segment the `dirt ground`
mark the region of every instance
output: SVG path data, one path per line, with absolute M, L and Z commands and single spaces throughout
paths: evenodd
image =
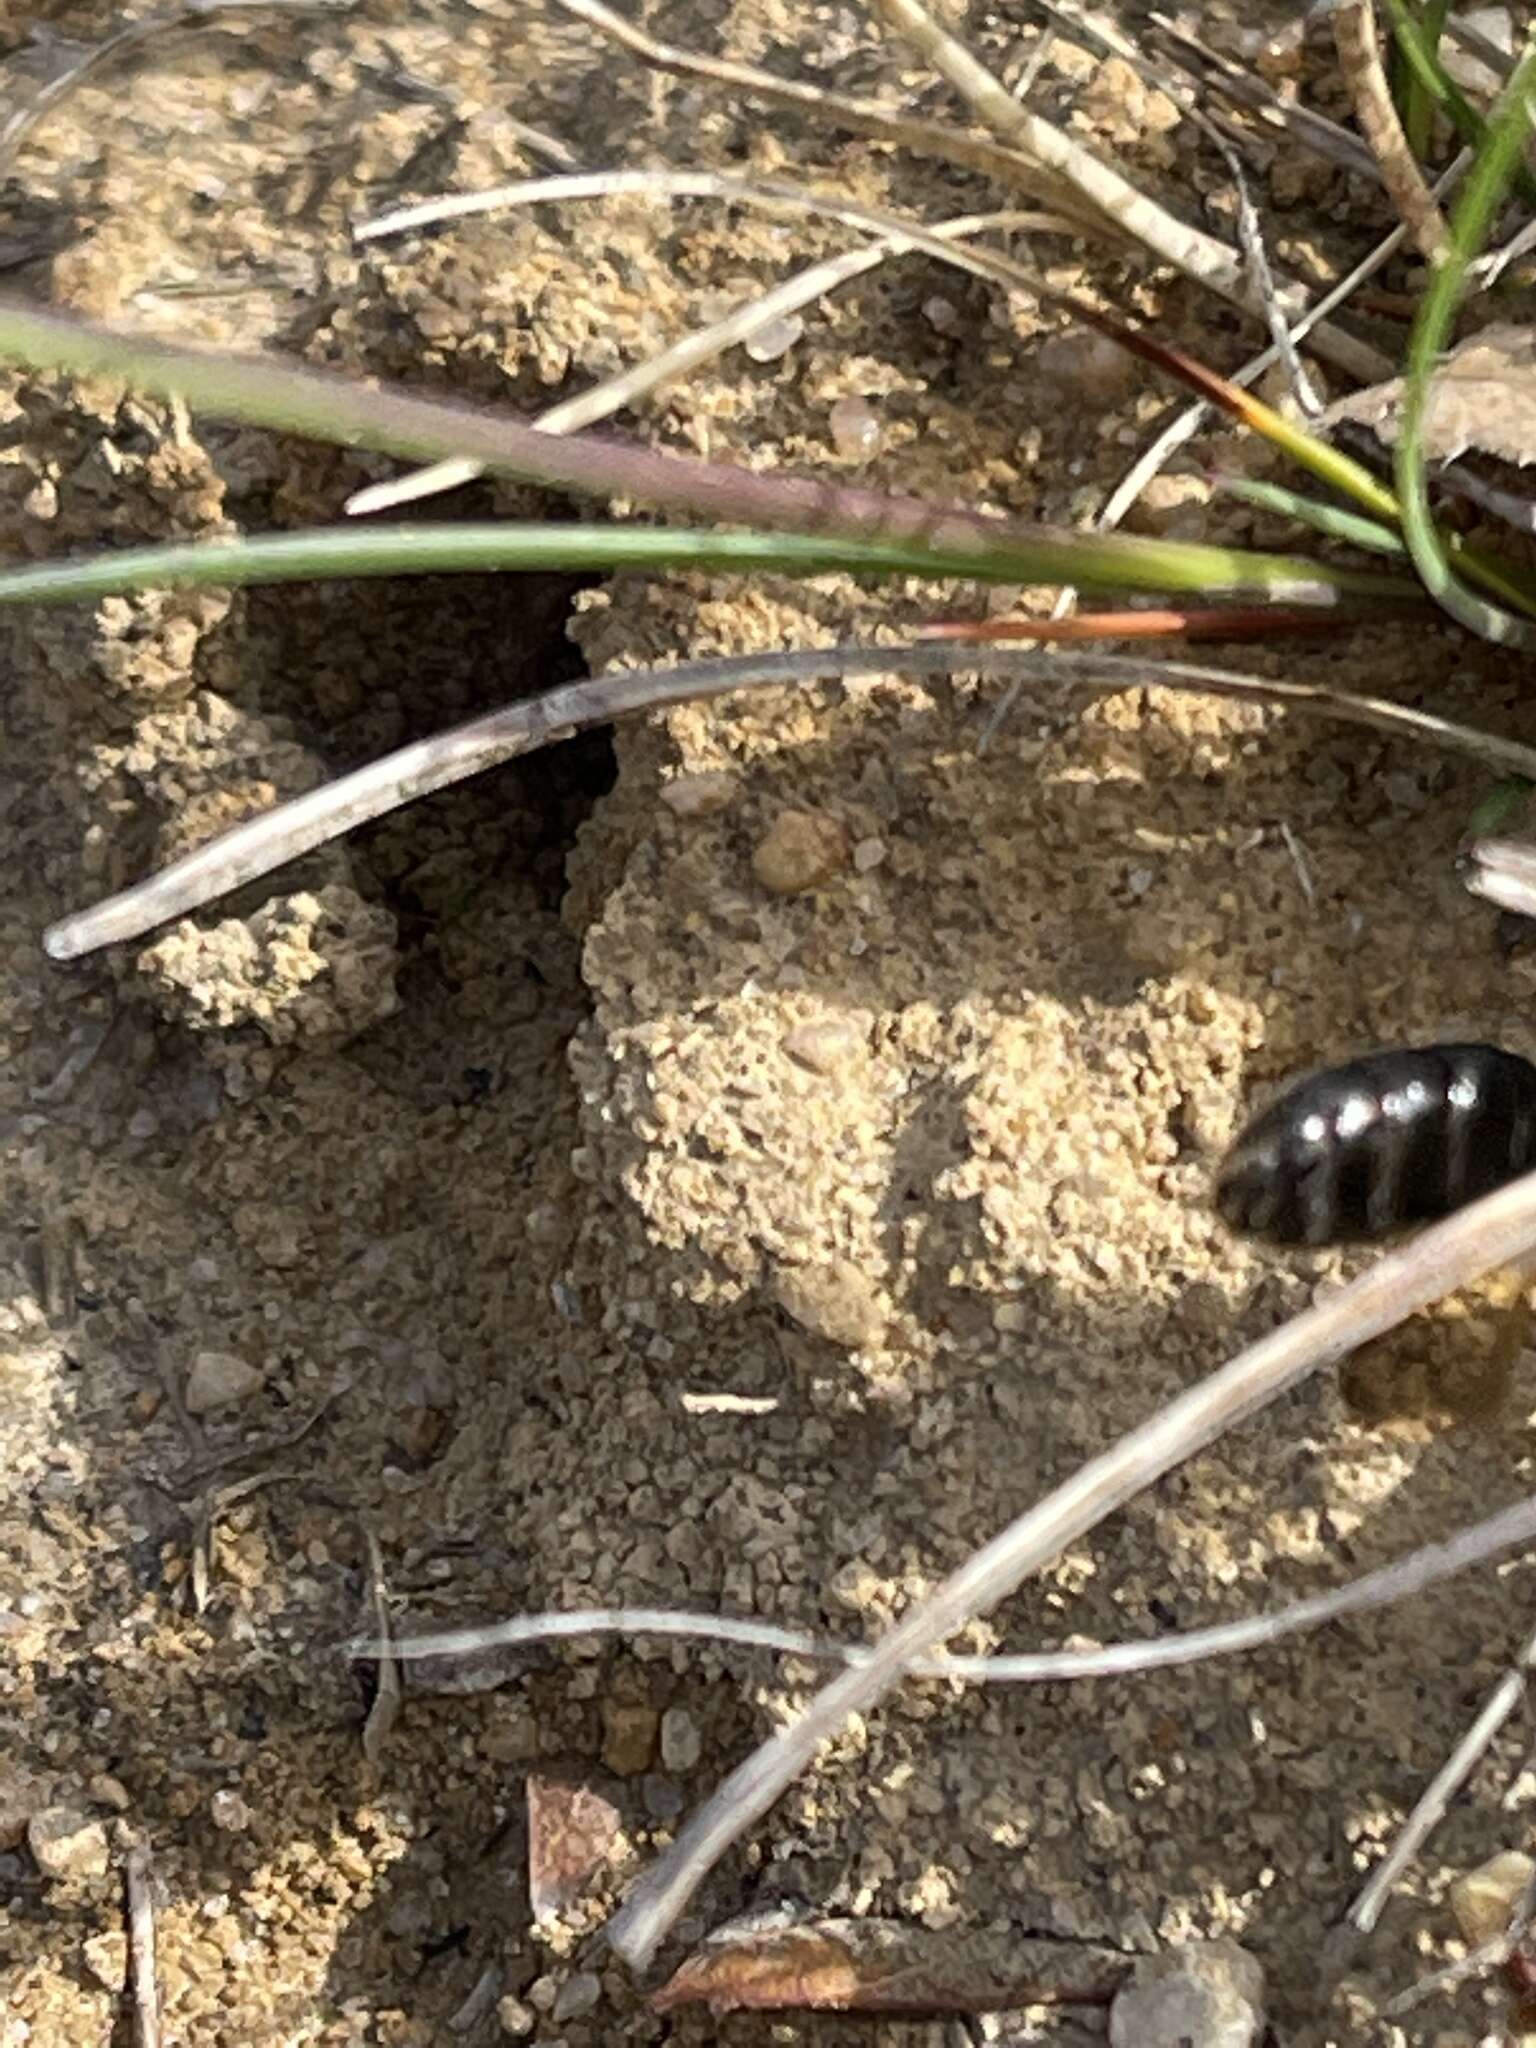
M 605 585 L 489 578 L 128 600 L 5 616 L 0 1115 L 0 1973 L 3 2048 L 125 2040 L 123 1856 L 152 1846 L 167 2041 L 211 2044 L 487 2041 L 950 2044 L 954 2021 L 661 2017 L 592 1935 L 621 1888 L 735 1761 L 806 1699 L 812 1668 L 693 1644 L 562 1643 L 495 1666 L 480 1690 L 411 1684 L 387 1743 L 364 1753 L 369 1687 L 337 1646 L 368 1620 L 370 1544 L 403 1625 L 600 1604 L 685 1606 L 867 1638 L 1078 1462 L 1307 1299 L 1340 1258 L 1271 1258 L 1228 1239 L 1209 1210 L 1210 1169 L 1252 1094 L 1301 1065 L 1375 1043 L 1468 1035 L 1536 1055 L 1536 960 L 1460 889 L 1452 855 L 1489 777 L 1421 748 L 1196 697 L 1033 688 L 982 752 L 992 688 L 925 693 L 899 680 L 713 703 L 578 741 L 409 810 L 173 932 L 67 970 L 44 958 L 42 928 L 246 812 L 479 708 L 607 664 L 821 641 L 986 605 L 980 592 L 629 576 Z M 930 218 L 1003 202 L 980 179 L 664 80 L 537 7 L 238 12 L 147 44 L 46 112 L 0 184 L 7 286 L 155 331 L 270 347 L 536 412 L 850 235 L 635 199 L 553 207 L 354 250 L 349 223 L 407 198 L 533 174 L 527 122 L 591 164 L 675 162 L 811 180 Z M 1276 2041 L 1470 2044 L 1498 2022 L 1478 1986 L 1385 2023 L 1380 2006 L 1451 1952 L 1450 1878 L 1529 1835 L 1536 1780 L 1512 1723 L 1330 2000 L 1318 1983 L 1321 1943 L 1531 1623 L 1528 1562 L 1259 1656 L 1130 1682 L 980 1693 L 920 1685 L 845 1735 L 710 1884 L 668 1960 L 730 1916 L 783 1902 L 1001 1944 L 1026 1934 L 1138 1953 L 1197 1934 L 1234 1935 L 1266 1965 Z M 779 355 L 732 354 L 622 423 L 658 443 L 1065 521 L 1091 518 L 1172 401 L 1041 313 L 910 257 L 819 304 Z M 1496 1395 L 1423 1417 L 1414 1369 L 1375 1407 L 1324 1379 L 1181 1470 L 968 1633 L 971 1648 L 1154 1634 L 1329 1586 L 1518 1496 L 1530 1481 L 1536 1370 L 1526 1354 Z M 0 507 L 7 556 L 317 521 L 388 464 L 200 421 L 118 392 L 7 382 Z M 853 7 L 679 3 L 651 23 L 679 40 L 945 113 L 946 96 Z M 1422 626 L 1254 658 L 1536 738 L 1528 683 L 1511 659 Z M 1231 221 L 1226 169 L 1160 99 L 1058 43 L 1037 100 L 1192 215 Z M 534 1925 L 527 1878 L 529 1776 L 594 1787 L 618 1809 L 617 1861 L 566 1912 Z M 1358 256 L 1385 224 L 1378 196 L 1281 148 L 1258 192 L 1276 255 L 1301 271 Z M 1212 301 L 1084 243 L 1041 237 L 1033 258 L 1233 367 L 1258 337 Z M 7 95 L 51 77 L 123 16 L 81 3 L 0 22 Z M 1140 514 L 1164 530 L 1284 544 L 1286 531 L 1186 479 Z M 1039 32 L 1031 10 L 971 11 L 972 42 L 1014 76 Z M 1102 2018 L 1016 2014 L 974 2039 L 1102 2039 Z M 1191 17 L 1230 47 L 1293 14 L 1280 4 Z M 538 494 L 478 486 L 433 513 L 552 509 Z M 1260 459 L 1218 436 L 1184 470 Z M 864 400 L 878 444 L 854 448 L 842 399 Z

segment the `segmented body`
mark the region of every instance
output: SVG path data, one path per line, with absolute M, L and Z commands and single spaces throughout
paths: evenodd
M 1286 1089 L 1248 1124 L 1228 1153 L 1217 1176 L 1216 1209 L 1232 1228 L 1276 1243 L 1311 1246 L 1376 1239 L 1445 1215 L 1536 1166 L 1536 1067 L 1517 1056 L 1485 1044 L 1446 1044 L 1377 1052 L 1307 1076 Z

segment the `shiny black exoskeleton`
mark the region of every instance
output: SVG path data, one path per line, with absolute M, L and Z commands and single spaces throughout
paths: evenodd
M 1313 1246 L 1375 1239 L 1441 1217 L 1536 1166 L 1536 1067 L 1519 1057 L 1484 1044 L 1444 1044 L 1376 1052 L 1297 1080 L 1248 1124 L 1223 1161 L 1217 1180 L 1216 1209 L 1231 1228 L 1280 1244 Z

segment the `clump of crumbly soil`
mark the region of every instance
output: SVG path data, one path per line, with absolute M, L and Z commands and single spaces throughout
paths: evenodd
M 6 1291 L 0 1305 L 0 2040 L 41 2048 L 106 2033 L 121 1999 L 124 1850 L 153 1845 L 167 2034 L 193 2045 L 266 2041 L 714 2041 L 708 2018 L 658 2016 L 588 1936 L 626 1875 L 816 1681 L 809 1667 L 695 1646 L 568 1644 L 412 1685 L 385 1744 L 363 1740 L 369 1684 L 336 1653 L 368 1608 L 369 1542 L 412 1619 L 608 1604 L 678 1605 L 865 1637 L 1086 1456 L 1306 1299 L 1338 1259 L 1272 1260 L 1228 1241 L 1209 1214 L 1209 1168 L 1252 1092 L 1313 1059 L 1383 1041 L 1468 1035 L 1534 1051 L 1532 958 L 1506 955 L 1450 864 L 1483 777 L 1404 744 L 1154 690 L 1091 697 L 1036 685 L 983 753 L 989 696 L 895 678 L 695 706 L 498 771 L 118 956 L 61 970 L 39 951 L 44 923 L 325 773 L 574 670 L 849 637 L 985 603 L 977 593 L 678 577 L 588 587 L 491 579 L 136 599 L 3 619 L 8 686 L 0 1009 Z M 626 199 L 485 220 L 356 253 L 347 222 L 405 198 L 531 174 L 527 121 L 590 161 L 684 161 L 808 179 L 931 218 L 999 202 L 978 180 L 646 76 L 566 23 L 497 4 L 459 12 L 232 18 L 61 100 L 11 167 L 23 287 L 158 330 L 261 345 L 535 411 L 847 239 L 844 231 Z M 1238 1664 L 1039 1694 L 917 1686 L 845 1735 L 711 1884 L 686 1932 L 767 1903 L 1145 1949 L 1194 1933 L 1235 1935 L 1263 1958 L 1287 2042 L 1361 2039 L 1378 2004 L 1445 1951 L 1449 1877 L 1519 1838 L 1531 1795 L 1512 1734 L 1473 1781 L 1331 2008 L 1317 1996 L 1317 1947 L 1525 1627 L 1518 1574 L 1472 1581 Z M 627 423 L 655 442 L 1064 521 L 1093 515 L 1168 402 L 1148 377 L 1063 345 L 1061 321 L 907 258 L 814 310 L 780 356 L 734 354 Z M 1354 1412 L 1325 1380 L 1188 1466 L 966 1633 L 973 1648 L 1158 1633 L 1316 1589 L 1451 1528 L 1527 1483 L 1532 1372 L 1518 1359 L 1497 1412 L 1463 1428 Z M 0 501 L 8 552 L 30 555 L 324 519 L 386 464 L 199 422 L 115 392 L 8 384 Z M 1419 627 L 1282 659 L 1517 733 L 1532 723 L 1509 662 Z M 1064 38 L 1036 90 L 1175 204 L 1228 206 L 1224 172 L 1151 95 L 1113 92 Z M 897 96 L 914 68 L 855 14 L 746 0 L 719 22 L 671 9 L 669 35 Z M 610 1854 L 580 1900 L 537 1921 L 529 1899 L 527 1783 L 575 1782 L 612 1808 Z M 1055 281 L 1123 297 L 1226 365 L 1252 338 L 1189 287 L 1146 281 L 1102 248 L 1040 241 Z M 1264 196 L 1279 257 L 1358 251 L 1376 202 L 1282 153 Z M 1153 495 L 1146 524 L 1270 544 L 1285 536 L 1185 475 Z M 942 2026 L 732 2021 L 731 2040 L 939 2044 Z M 86 6 L 43 23 L 14 61 L 44 73 L 108 18 Z M 1412 2015 L 1405 2043 L 1471 2039 L 1477 1992 Z M 498 486 L 478 510 L 548 506 Z

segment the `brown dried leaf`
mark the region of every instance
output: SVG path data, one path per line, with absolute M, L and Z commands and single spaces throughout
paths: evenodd
M 527 1779 L 528 1859 L 530 1907 L 535 1924 L 559 1917 L 581 1898 L 595 1876 L 607 1868 L 621 1837 L 621 1817 L 613 1805 L 588 1786 L 532 1775 Z
M 1431 461 L 1451 461 L 1472 450 L 1521 466 L 1536 462 L 1536 329 L 1511 325 L 1489 326 L 1453 350 L 1433 376 L 1424 429 L 1424 449 Z M 1401 410 L 1402 379 L 1395 379 L 1348 395 L 1323 414 L 1323 425 L 1346 419 L 1370 426 L 1388 446 L 1395 442 Z
M 717 1929 L 650 2000 L 660 2013 L 702 2002 L 717 2016 L 741 2010 L 853 2011 L 908 2014 L 977 2013 L 1043 2004 L 1107 2002 L 1127 1971 L 1123 1955 L 1089 1943 L 1048 1940 L 1009 1932 L 979 1935 L 952 1930 L 939 1932 L 894 1921 L 831 1919 L 788 1924 L 755 1916 Z

